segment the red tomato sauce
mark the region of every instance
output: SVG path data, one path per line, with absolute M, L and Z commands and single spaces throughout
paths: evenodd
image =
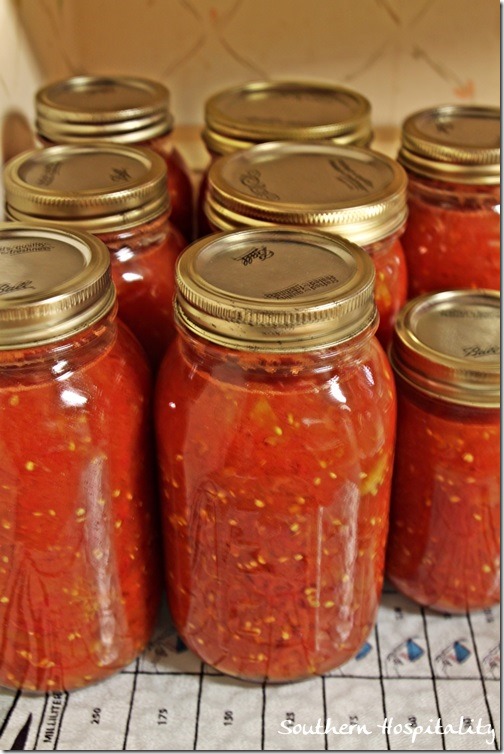
M 228 674 L 252 680 L 291 681 L 332 669 L 357 653 L 374 625 L 382 587 L 395 425 L 395 399 L 393 379 L 384 352 L 373 337 L 366 353 L 350 348 L 348 357 L 269 355 L 231 351 L 192 340 L 191 346 L 176 338 L 158 375 L 156 411 L 168 596 L 174 622 L 185 643 L 207 663 Z
M 407 290 L 408 286 L 407 267 L 402 244 L 399 238 L 386 240 L 364 247 L 369 252 L 374 265 L 376 274 L 375 281 L 375 300 L 380 319 L 377 333 L 377 337 L 386 350 L 391 340 L 396 316 L 407 300 Z
M 481 188 L 465 185 L 449 185 L 434 181 L 431 187 L 426 182 L 410 176 L 410 187 L 408 203 L 409 214 L 402 242 L 407 261 L 409 280 L 409 298 L 432 291 L 462 288 L 479 288 L 500 289 L 500 188 L 491 186 Z
M 163 157 L 167 165 L 167 184 L 171 202 L 170 220 L 179 230 L 183 235 L 186 242 L 191 241 L 194 235 L 194 192 L 191 172 L 180 152 L 167 141 L 166 137 L 150 140 L 145 144 Z
M 136 227 L 129 231 L 100 234 L 96 234 L 107 246 L 111 252 L 112 274 L 117 291 L 119 306 L 119 315 L 137 337 L 146 351 L 152 366 L 156 369 L 175 333 L 173 315 L 173 300 L 175 284 L 175 263 L 178 256 L 185 246 L 185 241 L 179 232 L 163 216 L 148 224 Z
M 427 398 L 415 399 L 407 388 L 398 391 L 398 415 L 397 448 L 393 481 L 390 530 L 387 557 L 387 574 L 391 581 L 404 593 L 421 604 L 446 612 L 462 612 L 488 607 L 500 601 L 500 481 L 500 429 L 498 409 L 478 409 L 443 405 Z
M 22 351 L 23 366 L 9 367 L 20 360 L 20 351 L 0 352 L 0 473 L 0 685 L 40 692 L 74 689 L 104 679 L 133 660 L 143 650 L 151 634 L 160 597 L 157 527 L 153 505 L 150 426 L 147 412 L 151 379 L 143 354 L 130 333 L 120 325 L 117 338 L 107 335 L 107 349 L 93 345 L 98 326 L 79 334 L 71 351 L 58 343 L 61 362 L 48 355 L 55 345 Z M 60 368 L 59 380 L 53 377 Z

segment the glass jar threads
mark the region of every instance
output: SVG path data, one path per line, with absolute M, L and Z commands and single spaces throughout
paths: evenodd
M 178 334 L 162 364 L 158 379 L 155 409 L 162 498 L 168 598 L 174 622 L 184 642 L 206 662 L 225 673 L 250 680 L 289 681 L 330 670 L 358 652 L 374 623 L 381 593 L 395 429 L 395 391 L 389 364 L 375 336 L 376 312 L 373 295 L 373 267 L 368 255 L 344 239 L 292 229 L 261 229 L 214 235 L 190 245 L 178 260 L 176 311 Z
M 115 292 L 111 281 L 109 253 L 103 243 L 89 235 L 14 223 L 0 224 L 1 295 L 0 302 L 0 669 L 0 685 L 34 692 L 68 691 L 105 678 L 131 662 L 142 651 L 151 635 L 160 597 L 158 540 L 154 509 L 150 415 L 150 371 L 138 342 L 116 318 Z
M 398 425 L 388 552 L 388 577 L 397 588 L 421 604 L 446 612 L 463 612 L 488 607 L 500 600 L 500 412 L 499 408 L 500 362 L 500 295 L 497 291 L 467 289 L 426 294 L 409 302 L 399 315 L 390 356 L 397 380 L 398 398 Z
M 409 298 L 432 291 L 462 288 L 487 288 L 500 290 L 500 109 L 495 107 L 457 106 L 442 106 L 417 112 L 405 120 L 402 129 L 402 143 L 397 157 L 409 174 L 409 215 L 403 241 L 409 272 Z
M 193 191 L 190 171 L 182 156 L 172 143 L 173 118 L 170 107 L 170 93 L 162 83 L 145 78 L 128 76 L 76 76 L 50 83 L 35 93 L 36 127 L 39 137 L 45 145 L 54 144 L 81 144 L 85 142 L 107 141 L 119 144 L 151 148 L 162 156 L 167 165 L 167 179 L 172 208 L 171 220 L 189 241 L 192 237 L 193 213 Z
M 323 230 L 343 236 L 364 248 L 369 254 L 376 268 L 375 294 L 380 320 L 377 336 L 385 347 L 389 344 L 396 314 L 406 301 L 407 289 L 407 271 L 401 241 L 407 214 L 406 198 L 407 176 L 402 167 L 388 156 L 364 148 L 305 142 L 273 142 L 222 157 L 213 164 L 209 172 L 204 209 L 210 228 L 217 230 L 277 225 L 286 225 Z
M 145 348 L 153 366 L 157 367 L 174 332 L 172 299 L 174 292 L 174 269 L 177 256 L 185 246 L 184 238 L 169 220 L 170 199 L 166 186 L 166 167 L 162 158 L 151 150 L 108 144 L 55 146 L 23 153 L 9 161 L 4 170 L 6 217 L 12 220 L 38 222 L 48 226 L 83 230 L 97 235 L 107 246 L 111 254 L 113 279 L 117 290 L 120 317 L 131 329 Z

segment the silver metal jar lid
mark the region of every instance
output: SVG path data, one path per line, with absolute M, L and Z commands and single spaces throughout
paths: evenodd
M 14 220 L 26 222 L 38 222 L 52 226 L 73 228 L 91 232 L 107 232 L 148 222 L 169 209 L 170 201 L 166 181 L 166 164 L 162 157 L 151 150 L 106 143 L 54 146 L 22 153 L 9 161 L 4 170 L 6 216 Z
M 390 353 L 391 363 L 397 373 L 412 385 L 425 393 L 453 403 L 473 406 L 496 407 L 500 406 L 500 292 L 483 289 L 464 289 L 425 294 L 409 301 L 399 313 L 396 321 Z
M 376 324 L 376 309 L 374 299 L 374 267 L 367 253 L 345 239 L 316 232 L 277 228 L 240 231 L 210 235 L 190 245 L 178 259 L 176 271 L 177 285 L 176 314 L 189 330 L 208 340 L 234 349 L 282 352 L 305 351 L 343 342 Z
M 64 339 L 88 327 L 101 318 L 111 309 L 115 300 L 115 289 L 112 282 L 110 267 L 110 255 L 106 245 L 92 235 L 12 222 L 0 223 L 0 349 L 5 350 L 41 345 Z
M 208 174 L 205 204 L 205 212 L 211 225 L 219 230 L 287 224 L 305 228 L 319 229 L 343 236 L 360 245 L 366 245 L 385 238 L 403 227 L 407 216 L 407 173 L 396 161 L 383 154 L 364 148 L 326 143 L 302 142 L 270 142 L 221 157 L 213 163 Z
M 217 154 L 225 154 L 268 141 L 285 140 L 331 140 L 338 143 L 365 145 L 370 143 L 372 136 L 370 103 L 362 94 L 340 86 L 321 82 L 285 81 L 257 81 L 218 92 L 205 103 L 205 128 L 202 136 L 209 150 Z
M 78 143 L 91 140 L 102 140 L 130 144 L 142 142 L 171 131 L 173 127 L 173 120 L 170 110 L 170 93 L 162 83 L 145 78 L 128 76 L 76 76 L 51 83 L 38 91 L 35 98 L 37 132 L 43 137 L 55 143 Z
M 407 169 L 421 176 L 448 181 L 471 184 L 487 184 L 494 185 L 500 183 L 500 109 L 496 107 L 475 106 L 446 105 L 417 112 L 408 117 L 403 123 L 400 149 L 398 159 Z

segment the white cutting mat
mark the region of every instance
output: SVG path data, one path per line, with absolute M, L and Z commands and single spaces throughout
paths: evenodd
M 243 683 L 222 675 L 200 662 L 177 638 L 165 614 L 146 652 L 125 670 L 101 684 L 77 692 L 36 696 L 0 690 L 0 749 L 9 750 L 95 751 L 100 750 L 166 751 L 189 750 L 438 750 L 500 749 L 500 608 L 459 616 L 444 616 L 421 608 L 392 590 L 384 591 L 377 624 L 358 656 L 330 674 L 298 683 L 278 685 Z

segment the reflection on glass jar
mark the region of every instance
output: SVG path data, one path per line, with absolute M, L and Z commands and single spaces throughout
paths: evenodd
M 151 373 L 137 340 L 117 321 L 107 248 L 91 236 L 11 223 L 0 226 L 0 257 L 8 272 L 10 289 L 0 299 L 0 682 L 1 686 L 38 692 L 67 691 L 104 679 L 130 663 L 144 648 L 151 634 L 160 598 L 158 538 L 153 483 L 153 465 L 150 418 Z
M 179 259 L 176 313 L 179 332 L 162 365 L 157 386 L 156 415 L 168 597 L 174 623 L 187 646 L 220 671 L 248 680 L 295 681 L 336 667 L 358 653 L 375 622 L 382 586 L 395 427 L 395 392 L 388 360 L 375 337 L 376 313 L 373 297 L 373 268 L 368 255 L 342 239 L 296 230 L 260 230 L 215 235 L 190 246 Z

